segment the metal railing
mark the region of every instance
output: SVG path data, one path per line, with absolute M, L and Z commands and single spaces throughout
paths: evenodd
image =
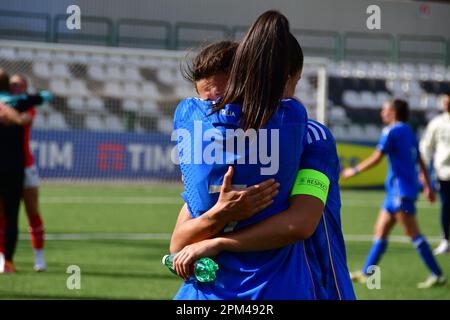
M 66 22 L 67 16 L 62 14 L 55 16 L 53 22 L 53 38 L 52 36 L 54 42 L 69 41 L 78 41 L 91 43 L 93 42 L 103 44 L 107 46 L 112 46 L 114 43 L 115 25 L 112 19 L 104 17 L 90 16 L 83 16 L 83 24 L 89 23 L 94 24 L 99 24 L 105 26 L 107 31 L 102 34 L 98 33 L 86 32 L 86 27 L 80 30 L 69 30 L 65 27 L 60 29 L 60 22 Z
M 37 40 L 51 42 L 52 27 L 52 23 L 51 16 L 45 13 L 30 13 L 15 11 L 0 11 L 0 17 L 3 21 L 2 22 L 3 25 L 0 29 L 0 37 L 10 39 Z M 33 28 L 14 27 L 14 24 L 19 22 L 20 23 L 24 22 L 28 22 Z M 43 30 L 36 30 L 36 22 L 42 23 Z M 9 19 L 13 20 L 14 22 L 11 27 L 5 27 Z
M 51 42 L 73 42 L 111 46 L 124 46 L 165 49 L 182 49 L 199 46 L 212 41 L 227 39 L 239 40 L 248 29 L 248 26 L 228 26 L 217 24 L 209 24 L 186 22 L 181 22 L 173 25 L 166 21 L 134 19 L 119 19 L 115 21 L 107 17 L 82 16 L 82 23 L 91 26 L 96 24 L 103 27 L 103 32 L 98 32 L 99 27 L 95 28 L 84 27 L 80 30 L 69 30 L 65 27 L 66 15 L 62 14 L 52 17 L 45 13 L 26 13 L 14 11 L 0 11 L 0 17 L 4 18 L 0 27 L 0 38 L 21 40 L 37 40 Z M 341 60 L 355 57 L 386 60 L 396 62 L 419 60 L 450 65 L 450 39 L 439 36 L 423 36 L 402 34 L 397 36 L 384 33 L 368 33 L 350 32 L 340 33 L 335 31 L 319 30 L 295 29 L 291 31 L 300 39 L 307 55 L 326 57 L 335 60 Z M 142 32 L 142 36 L 127 31 L 137 29 L 150 31 Z M 7 22 L 9 18 L 14 20 L 10 27 Z M 17 21 L 26 22 L 18 25 Z M 413 43 L 413 48 L 408 48 Z
M 174 45 L 174 49 L 184 49 L 190 47 L 196 47 L 213 40 L 207 37 L 202 37 L 199 39 L 186 39 L 181 36 L 181 31 L 201 31 L 210 34 L 212 33 L 220 35 L 220 38 L 214 38 L 214 41 L 220 40 L 231 39 L 231 32 L 229 28 L 225 25 L 213 24 L 209 24 L 185 22 L 180 22 L 175 25 L 175 31 L 174 38 L 175 40 Z
M 129 45 L 141 47 L 147 47 L 147 46 L 167 49 L 171 49 L 172 45 L 171 42 L 171 38 L 172 28 L 171 24 L 165 21 L 146 20 L 138 19 L 119 19 L 116 24 L 115 41 L 116 46 Z M 161 31 L 165 35 L 162 37 L 149 36 L 141 37 L 123 34 L 126 27 L 137 28 L 145 28 L 146 30 L 157 31 Z

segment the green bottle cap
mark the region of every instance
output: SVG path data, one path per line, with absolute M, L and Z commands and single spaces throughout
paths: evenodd
M 171 255 L 164 255 L 162 259 L 162 264 L 165 265 L 165 263 L 166 259 Z

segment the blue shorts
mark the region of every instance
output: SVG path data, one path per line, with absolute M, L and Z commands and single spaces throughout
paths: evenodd
M 391 195 L 387 195 L 384 201 L 382 208 L 391 214 L 394 214 L 400 211 L 402 211 L 408 214 L 414 215 L 416 212 L 415 200 L 408 198 L 403 198 L 396 196 Z

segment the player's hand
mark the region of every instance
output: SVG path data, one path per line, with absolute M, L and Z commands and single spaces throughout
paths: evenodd
M 12 125 L 19 124 L 21 120 L 20 115 L 17 111 L 10 107 L 2 103 L 0 103 L 0 123 L 4 125 Z
M 343 170 L 341 174 L 341 178 L 345 179 L 344 180 L 352 177 L 356 175 L 357 172 L 356 172 L 354 168 L 347 168 Z
M 278 193 L 280 184 L 273 179 L 269 179 L 259 184 L 242 189 L 238 189 L 232 186 L 232 178 L 234 173 L 234 169 L 231 165 L 224 177 L 218 201 L 214 207 L 223 220 L 227 222 L 245 220 L 268 207 L 273 203 L 273 199 Z
M 175 271 L 179 276 L 185 280 L 188 280 L 193 273 L 193 265 L 195 261 L 203 257 L 212 257 L 216 255 L 220 252 L 219 240 L 217 239 L 209 239 L 205 240 L 192 244 L 188 245 L 175 255 L 173 262 L 173 266 Z
M 427 187 L 425 187 L 423 191 L 425 196 L 430 203 L 434 203 L 436 201 L 436 197 L 434 192 L 431 188 Z

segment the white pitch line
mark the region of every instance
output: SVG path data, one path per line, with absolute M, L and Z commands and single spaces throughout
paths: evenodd
M 184 203 L 182 197 L 155 197 L 151 196 L 147 197 L 96 197 L 83 196 L 79 197 L 42 197 L 40 201 L 43 204 L 116 204 L 147 204 L 176 205 Z M 343 198 L 342 201 L 342 207 L 344 208 L 348 207 L 369 208 L 378 208 L 382 205 L 382 200 L 378 201 L 374 200 L 348 199 Z M 423 201 L 417 203 L 417 207 L 421 209 L 431 209 L 438 208 Z
M 176 204 L 182 204 L 184 200 L 180 197 L 91 197 L 88 196 L 84 197 L 42 197 L 40 200 L 41 203 L 46 204 L 161 204 L 165 205 Z
M 59 241 L 70 240 L 74 241 L 105 240 L 133 240 L 137 241 L 146 240 L 170 240 L 172 234 L 166 233 L 65 233 L 57 234 L 49 233 L 45 234 L 45 241 Z M 373 235 L 365 234 L 358 235 L 354 234 L 344 234 L 345 242 L 369 242 L 373 241 Z M 411 241 L 407 236 L 390 236 L 388 241 L 395 243 L 410 243 Z M 437 244 L 440 240 L 440 236 L 430 236 L 426 238 L 430 243 Z M 30 240 L 30 236 L 27 234 L 19 234 L 19 240 Z

